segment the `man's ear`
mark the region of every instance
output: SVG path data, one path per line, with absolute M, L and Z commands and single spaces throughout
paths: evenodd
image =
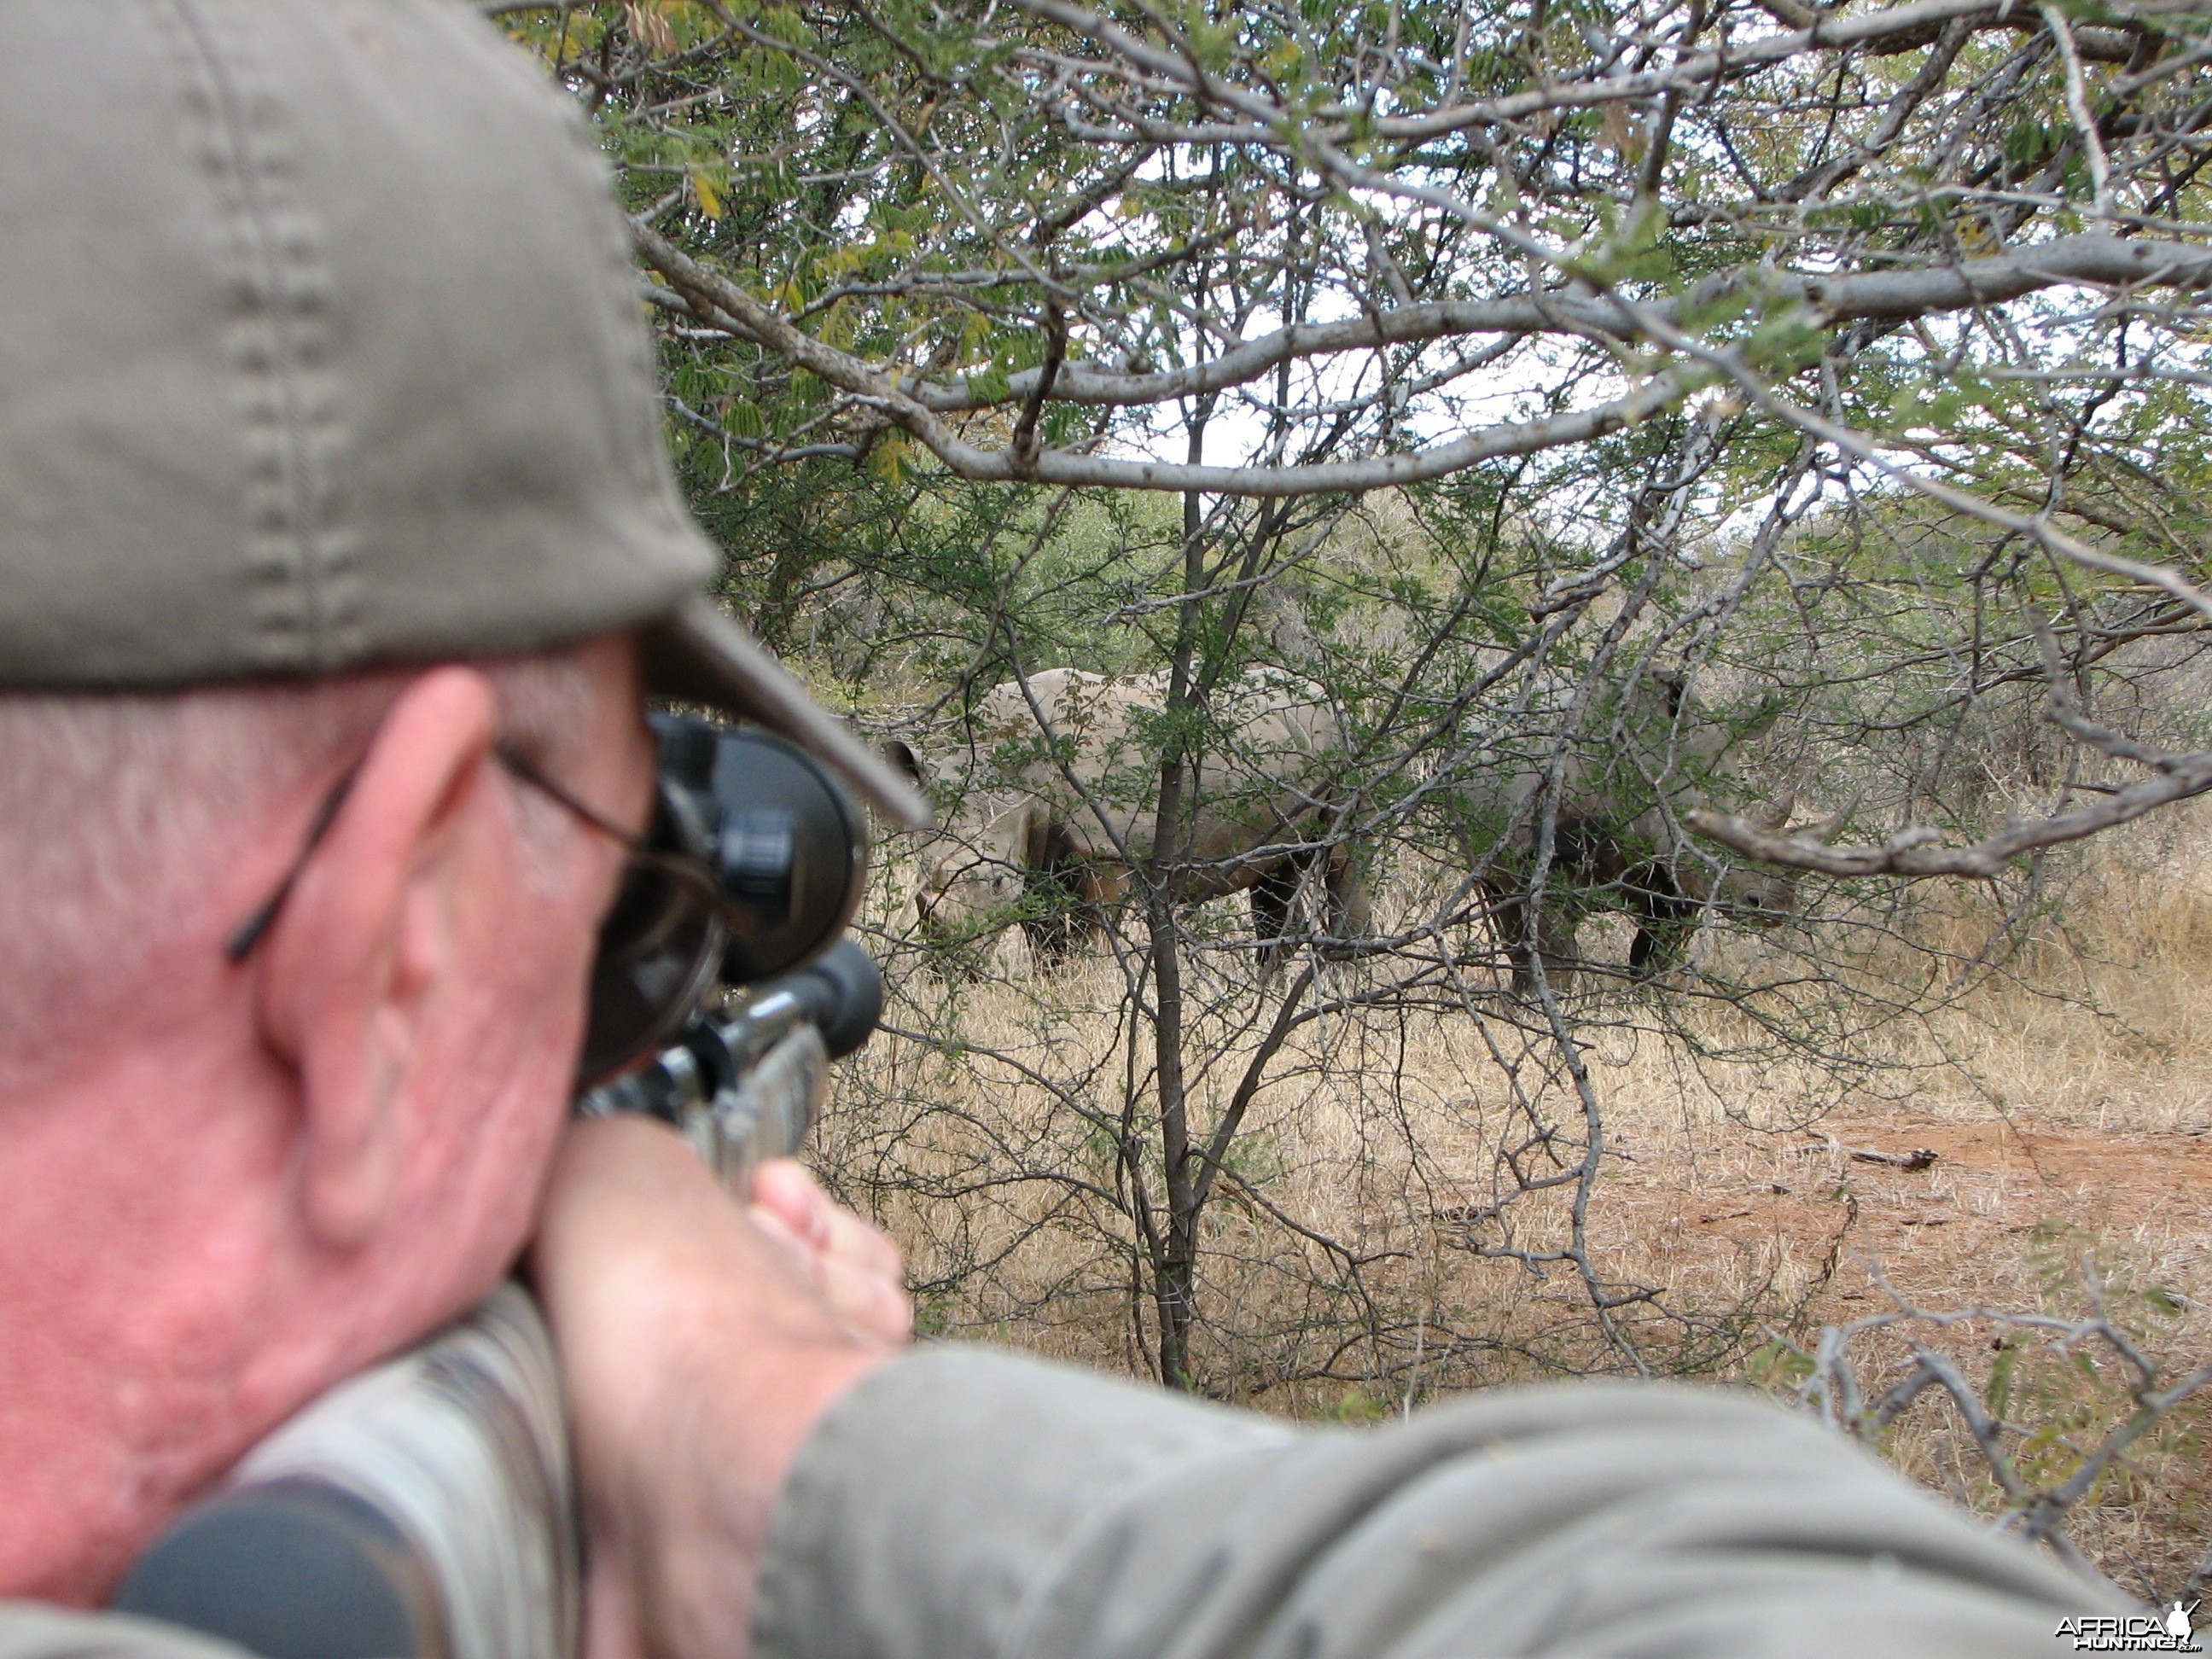
M 301 1097 L 298 1196 L 310 1235 L 332 1249 L 349 1249 L 370 1239 L 390 1214 L 408 1151 L 403 1101 L 425 1028 L 441 995 L 453 994 L 458 911 L 467 881 L 468 819 L 483 810 L 496 705 L 490 684 L 473 669 L 444 666 L 415 679 L 388 709 L 325 834 L 309 853 L 258 957 L 257 1004 L 264 1040 L 296 1069 Z

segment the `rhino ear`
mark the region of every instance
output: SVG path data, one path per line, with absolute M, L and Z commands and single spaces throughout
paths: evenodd
M 892 738 L 884 742 L 882 750 L 884 757 L 911 781 L 918 789 L 927 793 L 932 785 L 927 769 L 917 751 L 902 738 Z
M 1735 741 L 1748 741 L 1760 738 L 1775 727 L 1787 711 L 1785 701 L 1779 694 L 1770 692 L 1761 697 L 1759 703 L 1733 732 Z

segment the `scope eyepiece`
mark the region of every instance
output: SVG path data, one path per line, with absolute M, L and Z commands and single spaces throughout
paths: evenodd
M 793 970 L 825 949 L 848 925 L 864 892 L 869 848 L 866 820 L 845 791 L 815 757 L 779 736 L 755 727 L 717 732 L 710 767 L 698 783 L 685 779 L 709 828 L 711 862 L 726 904 L 727 937 L 721 969 L 723 981 L 742 986 Z M 681 722 L 685 717 L 663 716 L 655 724 Z M 690 754 L 696 739 L 687 733 L 682 740 Z
M 750 727 L 728 728 L 689 715 L 650 716 L 659 748 L 658 806 L 647 847 L 667 861 L 635 860 L 600 935 L 580 1081 L 586 1087 L 619 1073 L 657 1050 L 691 1018 L 717 982 L 742 987 L 789 973 L 821 954 L 842 933 L 864 893 L 869 849 L 866 820 L 842 786 L 816 758 L 780 736 Z M 671 862 L 696 869 L 714 890 L 712 901 L 669 868 Z

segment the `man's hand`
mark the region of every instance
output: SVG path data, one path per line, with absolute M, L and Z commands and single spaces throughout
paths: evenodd
M 911 1337 L 914 1310 L 903 1283 L 903 1263 L 896 1246 L 878 1230 L 831 1200 L 803 1165 L 789 1158 L 763 1164 L 755 1175 L 747 1212 L 762 1231 L 783 1242 L 794 1264 L 815 1283 L 831 1310 L 857 1334 L 895 1345 Z
M 567 1379 L 587 1534 L 586 1659 L 744 1654 L 759 1561 L 775 1498 L 803 1440 L 830 1406 L 905 1340 L 912 1322 L 896 1249 L 875 1230 L 832 1203 L 801 1168 L 785 1162 L 763 1167 L 750 1206 L 733 1204 L 690 1149 L 671 1132 L 640 1120 L 613 1118 L 575 1125 L 557 1161 L 531 1263 Z

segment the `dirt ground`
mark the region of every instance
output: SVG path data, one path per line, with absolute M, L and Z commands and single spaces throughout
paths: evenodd
M 1781 1239 L 1823 1253 L 1840 1243 L 1843 1264 L 1829 1297 L 1845 1305 L 1870 1298 L 1864 1267 L 1878 1263 L 1892 1285 L 1909 1297 L 1956 1294 L 1965 1262 L 1982 1262 L 1967 1278 L 1997 1278 L 2040 1224 L 2057 1223 L 2097 1236 L 2153 1243 L 2172 1268 L 2203 1268 L 2212 1257 L 2212 1126 L 2178 1132 L 2052 1130 L 2015 1115 L 1967 1123 L 1928 1113 L 1827 1121 L 1825 1137 L 1782 1137 L 1750 1153 L 1751 1170 L 1706 1179 L 1697 1164 L 1674 1159 L 1625 1170 L 1613 1185 L 1618 1201 L 1632 1210 L 1674 1211 L 1704 1236 L 1748 1246 Z M 1814 1305 L 1829 1317 L 1850 1318 L 1853 1309 Z

